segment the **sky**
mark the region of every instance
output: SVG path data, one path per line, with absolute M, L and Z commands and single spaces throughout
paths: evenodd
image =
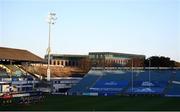
M 46 20 L 49 12 L 56 12 L 57 18 L 55 25 L 52 26 L 51 31 L 51 53 L 66 54 L 88 54 L 88 52 L 115 52 L 137 54 L 142 54 L 147 56 L 145 57 L 154 56 L 167 56 L 176 61 L 180 61 L 180 0 L 0 0 L 0 46 L 13 48 L 26 49 L 42 57 L 46 54 L 46 50 L 48 46 L 48 24 Z

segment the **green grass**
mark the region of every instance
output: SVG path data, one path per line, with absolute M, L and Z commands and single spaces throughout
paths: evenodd
M 91 111 L 96 110 L 130 110 L 157 110 L 170 110 L 180 110 L 180 98 L 172 98 L 156 96 L 133 96 L 129 97 L 121 96 L 107 96 L 109 97 L 97 96 L 99 97 L 91 96 L 47 96 L 45 100 L 42 102 L 40 102 L 35 104 L 19 105 L 1 106 L 0 108 L 1 112 L 3 110 L 29 110 L 37 110 L 41 111 L 46 110 L 67 110 L 69 111 L 74 110 L 78 111 L 83 110 Z

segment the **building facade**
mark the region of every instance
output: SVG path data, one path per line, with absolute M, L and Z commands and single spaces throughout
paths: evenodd
M 80 67 L 84 66 L 99 67 L 132 67 L 130 66 L 139 67 L 144 67 L 145 55 L 129 54 L 122 53 L 108 52 L 89 52 L 89 55 L 69 55 L 55 54 L 51 54 L 50 57 L 50 65 L 54 66 L 67 67 Z M 46 55 L 45 54 L 45 58 L 46 62 L 48 60 L 48 56 Z
M 63 67 L 69 67 L 67 66 L 72 67 L 77 67 L 81 66 L 81 61 L 84 59 L 88 58 L 88 55 L 70 55 L 56 54 L 51 54 L 50 57 L 50 65 L 58 66 Z M 45 56 L 45 60 L 47 61 L 48 60 L 48 56 L 46 54 Z
M 108 52 L 90 52 L 89 55 L 90 60 L 91 60 L 93 68 L 94 67 L 132 67 L 130 66 L 139 67 L 143 67 L 144 65 L 145 55 L 129 54 L 120 53 Z

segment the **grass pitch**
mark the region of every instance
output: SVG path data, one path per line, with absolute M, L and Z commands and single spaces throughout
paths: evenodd
M 161 110 L 161 111 L 165 110 L 169 111 L 176 110 L 174 111 L 180 110 L 180 98 L 161 97 L 159 96 L 111 96 L 106 96 L 108 97 L 102 96 L 61 96 L 55 95 L 57 96 L 47 96 L 43 102 L 41 102 L 34 104 L 18 105 L 14 104 L 9 106 L 1 106 L 0 108 L 1 112 L 3 110 L 14 110 L 18 111 L 22 110 L 26 111 L 29 110 L 33 110 L 44 111 L 53 110 L 72 111 L 74 110 L 79 111 L 87 111 L 108 110 L 106 111 L 121 110 L 123 111 L 128 110 L 128 111 L 135 110 L 144 110 L 149 111 L 157 110 L 155 111 Z

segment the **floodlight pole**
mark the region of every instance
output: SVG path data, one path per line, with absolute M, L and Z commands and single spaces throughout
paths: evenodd
M 47 52 L 48 54 L 48 59 L 47 72 L 47 81 L 50 81 L 50 73 L 51 75 L 50 68 L 50 59 L 51 45 L 50 47 L 51 43 L 50 45 L 51 35 L 51 25 L 55 23 L 54 21 L 58 18 L 54 17 L 56 16 L 56 13 L 54 13 L 50 12 L 48 15 L 48 19 L 49 29 L 49 33 L 48 46 Z
M 51 29 L 51 24 L 49 22 L 49 34 L 48 47 L 48 51 L 47 49 L 48 55 L 48 60 L 47 73 L 47 81 L 50 81 L 50 54 L 51 48 L 50 47 L 50 43 Z

